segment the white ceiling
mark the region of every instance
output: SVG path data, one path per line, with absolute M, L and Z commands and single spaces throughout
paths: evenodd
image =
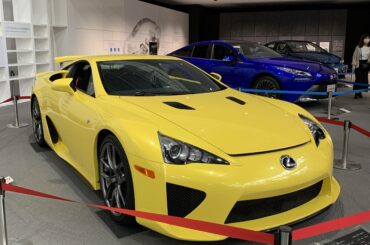
M 212 0 L 156 0 L 165 3 L 179 5 L 201 5 L 211 7 L 228 7 L 246 5 L 253 5 L 264 4 L 273 5 L 277 3 L 290 3 L 299 4 L 322 3 L 333 3 L 331 4 L 346 3 L 366 2 L 370 0 L 216 0 L 218 1 Z

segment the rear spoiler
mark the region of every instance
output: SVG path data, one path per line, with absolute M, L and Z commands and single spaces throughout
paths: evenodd
M 56 67 L 56 69 L 60 69 L 75 61 L 83 57 L 84 56 L 59 56 L 54 58 L 54 62 Z

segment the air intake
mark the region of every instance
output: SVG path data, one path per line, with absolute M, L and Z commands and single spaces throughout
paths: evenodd
M 241 105 L 245 105 L 246 103 L 246 102 L 237 98 L 230 96 L 226 97 L 226 98 L 232 101 Z
M 225 222 L 226 224 L 247 221 L 256 219 L 281 213 L 290 210 L 306 203 L 317 197 L 320 192 L 322 187 L 323 181 L 321 181 L 311 186 L 301 190 L 283 195 L 267 198 L 242 201 L 237 202 L 232 209 Z
M 184 104 L 177 102 L 162 102 L 165 104 L 169 106 L 173 107 L 177 109 L 190 110 L 195 110 L 195 109 Z
M 168 215 L 180 217 L 184 217 L 191 213 L 195 209 L 202 203 L 206 196 L 205 192 L 190 188 L 178 185 L 168 183 L 166 184 L 167 194 L 167 203 Z

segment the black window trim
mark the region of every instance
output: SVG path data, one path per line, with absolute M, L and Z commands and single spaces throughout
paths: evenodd
M 229 47 L 226 45 L 225 44 L 213 43 L 212 46 L 210 60 L 222 61 L 223 60 L 214 59 L 213 57 L 214 53 L 214 49 L 215 45 L 217 45 L 225 47 L 229 49 L 233 52 L 234 57 L 235 57 L 237 62 L 241 62 L 241 60 L 239 56 L 235 51 L 235 48 L 231 47 Z
M 92 67 L 91 63 L 87 60 L 80 60 L 76 61 L 63 68 L 63 70 L 67 70 L 72 66 L 78 66 L 82 63 L 88 64 L 90 66 L 91 72 L 91 76 L 93 76 Z M 78 91 L 90 97 L 95 98 L 96 98 L 95 94 L 96 90 L 95 92 L 94 76 L 92 79 L 93 79 L 94 91 L 93 95 L 88 94 L 87 92 L 80 89 L 75 85 L 73 85 L 75 91 Z M 69 71 L 66 77 L 71 78 L 70 75 L 70 73 L 73 71 Z M 72 83 L 74 80 L 74 75 L 76 74 L 73 74 L 73 79 Z M 72 68 L 73 70 L 75 69 L 73 68 Z
M 192 50 L 191 56 L 189 58 L 196 59 L 209 60 L 210 58 L 211 53 L 210 55 L 210 53 L 211 49 L 210 51 L 211 44 L 209 43 L 207 44 L 194 44 Z M 194 57 L 193 58 L 194 51 L 197 45 L 198 46 L 204 46 L 207 45 L 207 52 L 206 56 L 207 56 L 206 58 Z

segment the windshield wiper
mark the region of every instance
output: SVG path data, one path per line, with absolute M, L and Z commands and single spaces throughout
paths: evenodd
M 135 96 L 155 96 L 159 94 L 156 93 L 144 91 L 137 91 L 136 93 L 135 91 Z
M 135 91 L 135 96 L 149 96 L 166 95 L 179 95 L 192 94 L 191 92 L 181 91 L 176 91 L 160 92 L 155 92 L 141 91 L 137 91 L 136 93 Z

